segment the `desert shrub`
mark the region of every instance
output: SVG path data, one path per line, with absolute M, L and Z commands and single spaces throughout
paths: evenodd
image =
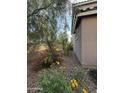
M 84 76 L 85 71 L 83 70 L 85 69 L 81 69 L 83 68 L 79 66 L 75 66 L 73 69 L 73 73 L 72 78 L 76 79 L 80 84 Z
M 74 79 L 77 81 L 78 85 L 78 89 L 74 91 L 76 92 L 73 93 L 82 93 L 82 90 L 84 82 L 81 81 L 84 79 L 85 71 L 82 67 L 78 66 L 74 66 L 76 67 L 73 67 L 72 72 L 71 80 Z
M 68 56 L 69 55 L 69 51 L 72 50 L 73 50 L 72 45 L 72 43 L 71 42 L 67 42 L 64 49 L 64 54 Z
M 50 68 L 52 66 L 50 65 L 58 64 L 59 65 L 62 60 L 61 57 L 60 58 L 58 54 L 54 60 L 53 61 L 52 54 L 51 52 L 48 52 L 47 58 L 46 56 L 42 61 L 42 68 Z
M 42 68 L 50 68 L 51 62 L 50 64 L 47 60 L 47 56 L 43 61 L 42 64 Z
M 44 58 L 42 63 L 42 67 L 45 68 L 49 68 L 52 62 L 52 55 L 49 51 L 47 57 Z
M 73 50 L 72 42 L 69 42 L 68 45 L 69 50 Z
M 38 83 L 37 83 L 39 88 L 42 88 L 39 90 L 35 92 L 37 93 L 72 93 L 72 90 L 69 84 L 66 80 L 62 72 L 55 70 L 50 70 L 44 73 L 41 73 L 40 77 L 39 75 Z

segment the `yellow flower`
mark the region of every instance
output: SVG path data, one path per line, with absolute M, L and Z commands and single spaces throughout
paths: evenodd
M 56 64 L 60 65 L 59 64 L 61 63 L 57 61 L 56 60 Z
M 78 84 L 76 80 L 74 79 L 72 80 L 70 80 L 71 86 L 73 90 L 78 88 Z
M 75 88 L 75 84 L 73 83 L 72 82 L 71 86 L 74 91 Z
M 73 80 L 70 80 L 71 83 L 73 83 Z
M 78 87 L 78 84 L 76 80 L 75 79 L 73 80 L 76 87 Z
M 88 92 L 84 87 L 82 90 L 82 93 L 88 93 Z

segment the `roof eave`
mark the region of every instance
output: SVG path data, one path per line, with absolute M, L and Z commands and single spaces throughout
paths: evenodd
M 97 10 L 91 10 L 93 11 L 88 11 L 77 14 L 75 20 L 73 24 L 72 22 L 73 27 L 72 25 L 72 34 L 76 33 L 75 32 L 76 25 L 78 21 L 77 22 L 78 18 L 91 15 L 97 14 Z

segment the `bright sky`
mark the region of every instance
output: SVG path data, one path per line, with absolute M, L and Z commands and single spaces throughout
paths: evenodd
M 68 0 L 72 3 L 76 3 L 86 1 L 88 0 Z
M 71 41 L 71 23 L 72 25 L 71 21 L 72 23 L 72 18 L 70 14 L 68 12 L 66 15 L 68 26 L 69 24 L 69 30 L 67 32 L 69 41 Z M 76 3 L 86 1 L 88 0 L 68 0 L 72 3 Z M 62 30 L 63 32 L 63 29 Z M 60 29 L 60 31 L 61 31 L 61 30 Z
M 68 31 L 67 32 L 69 41 L 71 41 L 71 26 L 72 22 L 71 24 L 72 20 L 72 18 L 68 13 L 67 17 L 67 21 L 69 25 L 70 30 Z M 86 1 L 88 0 L 68 0 L 72 3 L 76 3 Z

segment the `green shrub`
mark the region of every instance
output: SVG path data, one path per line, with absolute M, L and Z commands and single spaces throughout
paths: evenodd
M 81 81 L 84 79 L 85 72 L 83 68 L 79 66 L 75 66 L 73 69 L 72 75 L 71 79 L 73 79 L 77 80 L 79 86 L 77 90 L 74 92 L 78 93 L 82 93 L 82 90 L 84 82 Z
M 42 68 L 50 68 L 50 66 L 53 60 L 52 59 L 52 55 L 49 51 L 47 57 L 44 58 L 42 64 Z
M 38 84 L 37 82 L 39 88 L 40 88 L 42 89 L 35 92 L 37 93 L 72 93 L 72 90 L 69 84 L 66 80 L 62 72 L 59 71 L 59 72 L 56 70 L 49 70 L 48 72 L 43 73 L 42 72 L 40 77 L 39 75 L 39 77 Z
M 83 68 L 79 66 L 75 66 L 73 69 L 73 73 L 72 78 L 76 79 L 80 84 L 83 83 L 81 82 L 84 77 L 84 74 L 85 72 Z
M 67 57 L 69 55 L 69 51 L 72 50 L 72 43 L 71 42 L 67 42 L 64 49 L 64 53 Z

